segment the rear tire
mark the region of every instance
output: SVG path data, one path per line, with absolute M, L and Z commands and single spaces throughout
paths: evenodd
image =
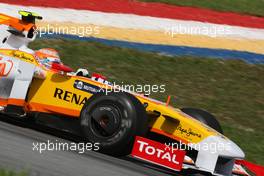
M 133 146 L 135 136 L 144 136 L 147 131 L 147 116 L 144 108 L 140 101 L 132 95 L 128 93 L 124 92 L 120 92 L 116 93 L 112 92 L 107 95 L 104 93 L 99 93 L 92 96 L 85 104 L 82 109 L 80 118 L 81 122 L 81 126 L 83 134 L 90 142 L 95 143 L 100 143 L 100 147 L 99 151 L 108 154 L 115 156 L 124 156 L 130 154 Z
M 214 116 L 208 112 L 200 109 L 192 108 L 182 108 L 181 111 L 182 111 L 195 119 L 205 124 L 219 132 L 219 133 L 223 134 L 223 131 L 220 124 L 215 117 L 216 116 Z

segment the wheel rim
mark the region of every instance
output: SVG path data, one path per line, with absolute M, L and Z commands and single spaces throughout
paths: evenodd
M 118 107 L 116 107 L 112 105 L 102 105 L 97 107 L 92 111 L 91 116 L 91 129 L 95 136 L 102 138 L 108 138 L 113 136 L 119 131 L 121 120 L 121 113 Z

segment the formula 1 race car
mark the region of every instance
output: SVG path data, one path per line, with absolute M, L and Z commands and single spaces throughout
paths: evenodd
M 51 49 L 42 54 L 43 58 L 36 52 L 27 47 L 28 43 L 35 40 L 37 34 L 35 20 L 43 18 L 35 13 L 20 11 L 22 18 L 18 19 L 0 13 L 0 110 L 2 114 L 26 118 L 34 113 L 38 117 L 45 114 L 57 115 L 66 118 L 76 119 L 84 137 L 87 141 L 100 143 L 100 151 L 115 156 L 128 156 L 168 169 L 177 171 L 192 169 L 215 175 L 249 175 L 237 162 L 242 160 L 245 156 L 243 151 L 233 142 L 223 135 L 223 131 L 214 116 L 203 110 L 192 108 L 177 109 L 158 101 L 136 93 L 118 89 L 109 83 L 104 76 L 97 74 L 91 76 L 83 71 L 75 73 L 72 69 L 61 62 L 56 52 Z

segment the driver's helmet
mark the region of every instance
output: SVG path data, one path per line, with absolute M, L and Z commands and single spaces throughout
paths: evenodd
M 41 64 L 48 67 L 52 67 L 50 66 L 54 63 L 62 64 L 62 63 L 59 56 L 58 51 L 54 50 L 56 49 L 48 48 L 45 48 L 41 49 L 35 52 L 35 54 L 37 58 L 40 63 Z

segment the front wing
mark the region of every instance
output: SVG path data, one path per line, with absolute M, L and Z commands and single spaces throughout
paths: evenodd
M 134 145 L 132 152 L 130 156 L 141 161 L 146 162 L 150 164 L 177 172 L 177 173 L 188 169 L 200 171 L 204 173 L 209 171 L 203 170 L 203 169 L 196 166 L 194 161 L 189 157 L 186 155 L 186 151 L 180 149 L 174 148 L 166 144 L 163 144 L 152 140 L 137 136 L 135 140 Z M 233 166 L 232 171 L 233 172 L 228 175 L 239 175 L 250 176 L 249 172 L 240 164 L 236 163 Z M 215 165 L 215 172 L 211 173 L 213 175 L 226 175 L 225 172 L 225 167 L 220 168 L 223 170 L 219 170 L 219 166 Z

